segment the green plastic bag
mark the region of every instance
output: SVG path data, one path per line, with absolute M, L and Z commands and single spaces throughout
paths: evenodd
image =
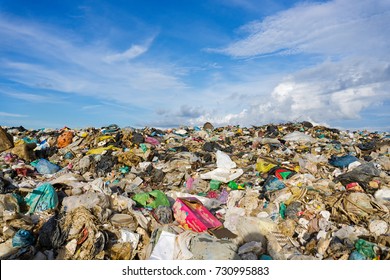
M 128 166 L 124 166 L 124 167 L 119 168 L 119 170 L 122 174 L 126 174 L 129 173 L 130 170 Z
M 218 190 L 220 188 L 221 182 L 217 180 L 213 180 L 213 178 L 210 182 L 210 189 L 213 190 Z
M 162 192 L 158 190 L 153 190 L 153 191 L 145 193 L 140 193 L 133 196 L 132 199 L 138 203 L 139 204 L 145 207 L 150 207 L 154 209 L 161 205 L 162 206 L 170 206 L 170 204 L 166 195 Z
M 286 206 L 282 201 L 280 204 L 279 212 L 282 219 L 286 219 Z
M 146 144 L 142 143 L 141 142 L 140 147 L 144 153 L 148 150 L 148 146 L 147 148 Z
M 35 160 L 31 162 L 30 163 L 31 166 L 36 167 L 37 166 L 39 161 L 40 161 L 40 159 L 36 159 L 38 160 Z
M 228 184 L 229 188 L 231 188 L 233 190 L 243 190 L 246 188 L 244 187 L 243 186 L 238 184 L 234 181 L 230 181 Z
M 369 259 L 374 259 L 376 256 L 374 249 L 375 244 L 362 239 L 358 239 L 355 244 L 355 247 L 358 252 L 363 255 Z
M 25 197 L 25 201 L 28 206 L 30 207 L 28 213 L 32 213 L 45 211 L 47 210 L 56 208 L 58 204 L 58 196 L 55 190 L 52 185 L 48 183 L 44 183 L 35 189 Z

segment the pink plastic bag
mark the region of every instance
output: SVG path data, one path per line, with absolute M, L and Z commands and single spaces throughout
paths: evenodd
M 160 143 L 158 140 L 152 137 L 148 137 L 150 136 L 146 137 L 145 142 L 155 146 L 159 145 Z

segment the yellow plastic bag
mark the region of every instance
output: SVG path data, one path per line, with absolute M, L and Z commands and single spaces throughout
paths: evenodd
M 114 137 L 110 135 L 108 135 L 104 136 L 98 137 L 97 141 L 99 142 L 104 140 L 111 139 L 115 140 L 115 138 Z
M 257 171 L 263 174 L 263 173 L 267 173 L 269 171 L 274 167 L 277 165 L 268 162 L 262 159 L 258 159 L 257 161 L 256 168 Z
M 94 149 L 89 150 L 86 154 L 88 155 L 92 154 L 96 155 L 97 154 L 102 154 L 104 151 L 109 150 L 121 150 L 121 149 L 116 147 L 112 145 L 106 147 L 102 147 Z

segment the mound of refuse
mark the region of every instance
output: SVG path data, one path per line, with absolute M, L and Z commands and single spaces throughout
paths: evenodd
M 201 126 L 168 129 L 120 127 L 114 124 L 106 127 L 75 129 L 70 128 L 29 130 L 22 127 L 0 127 L 0 259 L 49 260 L 149 260 L 312 260 L 390 260 L 390 134 L 384 132 L 348 131 L 313 125 L 308 122 L 264 125 L 247 128 L 238 126 L 215 127 L 209 122 Z

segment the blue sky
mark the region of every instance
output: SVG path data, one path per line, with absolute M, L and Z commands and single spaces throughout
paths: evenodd
M 113 123 L 123 126 L 144 127 L 175 127 L 183 125 L 201 125 L 208 120 L 216 126 L 231 124 L 246 126 L 305 120 L 338 128 L 390 131 L 390 0 L 278 1 L 265 0 L 155 1 L 71 1 L 42 0 L 38 1 L 0 0 L 0 125 L 13 126 L 23 125 L 27 128 L 104 126 Z

